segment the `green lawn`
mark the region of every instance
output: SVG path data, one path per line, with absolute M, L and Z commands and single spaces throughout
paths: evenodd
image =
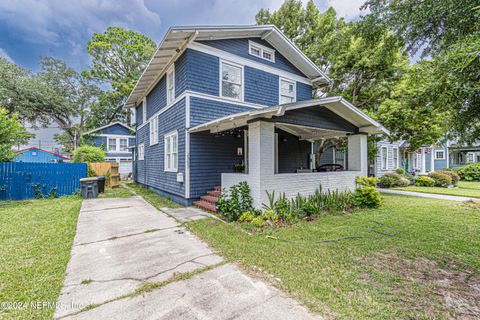
M 480 317 L 479 287 L 480 283 L 480 209 L 473 205 L 441 200 L 391 195 L 385 195 L 385 206 L 380 209 L 359 211 L 350 215 L 332 216 L 313 222 L 306 222 L 272 231 L 272 236 L 287 240 L 314 241 L 350 236 L 372 236 L 376 238 L 352 239 L 332 243 L 310 244 L 288 243 L 272 239 L 263 234 L 249 235 L 240 231 L 238 226 L 205 219 L 188 223 L 193 231 L 226 257 L 241 264 L 246 270 L 259 274 L 305 303 L 313 311 L 318 312 L 328 319 L 388 319 L 473 318 Z M 372 227 L 385 233 L 394 233 L 393 237 L 384 237 L 370 231 Z M 378 223 L 384 223 L 394 228 L 388 228 Z
M 81 198 L 74 196 L 55 199 L 0 202 L 0 303 L 4 304 L 0 310 L 0 319 L 47 319 L 53 316 L 54 306 L 34 309 L 29 303 L 38 302 L 55 303 L 59 294 L 64 278 L 66 267 L 70 257 L 71 248 L 76 229 L 77 218 L 81 204 Z M 23 303 L 16 309 L 4 309 L 10 303 Z
M 480 182 L 474 182 L 460 181 L 457 188 L 452 188 L 430 187 L 421 187 L 413 186 L 398 188 L 393 188 L 396 190 L 401 190 L 419 192 L 425 193 L 440 194 L 448 195 L 469 197 L 476 198 L 480 198 Z

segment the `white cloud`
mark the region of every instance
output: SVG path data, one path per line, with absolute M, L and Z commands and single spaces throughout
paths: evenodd
M 336 11 L 338 16 L 344 17 L 348 20 L 354 20 L 359 17 L 361 13 L 365 15 L 366 11 L 360 11 L 360 7 L 364 4 L 365 0 L 328 0 L 329 5 L 333 7 Z
M 5 58 L 8 62 L 13 63 L 14 63 L 13 59 L 9 56 L 6 50 L 2 48 L 0 48 L 0 57 Z
M 53 0 L 47 1 L 25 0 L 18 0 L 14 1 L 0 1 L 0 20 L 5 23 L 25 40 L 35 43 L 46 43 L 52 45 L 62 45 L 65 41 L 65 33 L 72 41 L 71 37 L 90 35 L 94 32 L 103 32 L 108 26 L 117 25 L 126 28 L 130 28 L 145 32 L 159 27 L 161 22 L 158 14 L 149 10 L 145 5 L 143 0 L 89 0 L 75 1 Z

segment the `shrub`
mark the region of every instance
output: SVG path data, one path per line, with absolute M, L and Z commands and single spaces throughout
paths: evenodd
M 447 175 L 451 178 L 452 182 L 452 183 L 455 187 L 458 183 L 460 179 L 460 177 L 457 172 L 450 170 L 440 170 L 435 172 L 440 173 Z
M 449 175 L 437 172 L 431 172 L 429 175 L 429 177 L 433 179 L 435 182 L 435 186 L 440 187 L 447 187 L 451 185 L 452 183 L 452 179 Z
M 242 222 L 250 222 L 255 218 L 254 214 L 250 211 L 246 211 L 240 216 L 239 221 Z
M 384 188 L 389 188 L 394 187 L 397 181 L 393 178 L 386 175 L 384 175 L 379 179 L 378 186 Z
M 470 163 L 458 169 L 458 173 L 462 180 L 473 181 L 480 181 L 480 163 Z
M 241 182 L 237 185 L 231 186 L 229 192 L 222 190 L 221 195 L 217 201 L 217 206 L 218 212 L 226 217 L 230 221 L 236 221 L 239 217 L 239 213 L 253 210 L 252 202 L 253 202 L 252 198 L 250 194 L 250 189 L 247 182 Z
M 396 167 L 395 172 L 400 175 L 404 175 L 405 174 L 405 170 L 402 168 L 397 168 Z
M 97 147 L 91 146 L 83 146 L 74 150 L 73 153 L 72 161 L 75 162 L 103 162 L 105 159 L 105 151 L 102 149 Z
M 418 186 L 433 187 L 435 184 L 435 180 L 432 179 L 432 178 L 425 176 L 421 176 L 415 179 L 415 185 Z
M 408 187 L 411 183 L 409 179 L 405 177 L 402 177 L 397 181 L 395 186 L 402 187 Z
M 261 216 L 259 216 L 255 218 L 250 222 L 256 227 L 260 227 L 265 226 L 265 222 Z
M 382 200 L 380 194 L 380 193 L 375 187 L 371 186 L 366 186 L 364 187 L 357 188 L 355 189 L 354 198 L 355 204 L 360 207 L 365 207 L 374 208 L 378 207 L 382 204 Z
M 375 186 L 378 182 L 378 178 L 375 177 L 359 176 L 357 177 L 356 177 L 355 181 L 357 185 L 362 187 L 367 186 Z

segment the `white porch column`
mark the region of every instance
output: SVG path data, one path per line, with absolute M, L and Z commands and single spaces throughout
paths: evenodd
M 434 160 L 435 151 L 434 146 L 431 146 L 430 159 L 430 172 L 431 172 L 435 171 Z
M 265 190 L 262 189 L 262 180 L 270 178 L 274 175 L 274 153 L 275 143 L 274 124 L 269 122 L 259 121 L 248 124 L 248 132 L 249 136 L 248 141 L 249 155 L 248 153 L 249 165 L 249 179 L 253 204 L 255 207 L 260 208 L 264 197 Z
M 367 134 L 356 134 L 348 136 L 348 171 L 361 171 L 360 175 L 368 175 L 368 167 L 367 138 Z
M 426 158 L 425 147 L 422 147 L 421 150 L 421 168 L 420 173 L 421 175 L 425 175 L 426 173 Z

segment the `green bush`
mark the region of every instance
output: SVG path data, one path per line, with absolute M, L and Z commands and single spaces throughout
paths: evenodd
M 382 203 L 382 199 L 381 198 L 380 193 L 375 187 L 371 186 L 366 186 L 364 187 L 357 188 L 355 189 L 354 198 L 355 204 L 360 207 L 364 207 L 373 208 L 379 207 Z
M 405 174 L 405 170 L 402 168 L 397 168 L 396 167 L 395 172 L 400 175 L 404 175 Z
M 457 172 L 450 170 L 440 170 L 435 172 L 440 173 L 447 175 L 451 178 L 451 183 L 455 186 L 457 186 L 460 179 L 460 177 Z
M 255 217 L 255 215 L 250 211 L 246 211 L 240 216 L 239 221 L 242 222 L 251 222 Z
M 470 163 L 458 169 L 458 173 L 462 180 L 471 181 L 480 181 L 480 163 Z
M 440 187 L 447 187 L 451 185 L 452 183 L 452 179 L 449 175 L 438 172 L 431 172 L 429 175 L 429 177 L 433 179 L 435 182 L 435 186 Z
M 379 179 L 378 186 L 384 188 L 390 188 L 394 186 L 397 182 L 397 180 L 389 176 L 385 175 Z
M 247 182 L 241 182 L 237 185 L 231 186 L 229 192 L 222 190 L 221 196 L 217 199 L 217 209 L 219 213 L 226 217 L 226 219 L 230 221 L 234 221 L 238 220 L 240 213 L 253 210 L 253 206 L 252 205 L 253 201 L 250 193 L 250 189 Z
M 259 217 L 254 218 L 251 222 L 254 226 L 259 228 L 265 226 L 265 222 L 263 218 L 261 216 L 257 216 Z
M 419 176 L 419 177 L 415 179 L 415 185 L 418 186 L 433 187 L 435 184 L 435 180 L 432 179 L 432 178 L 425 176 Z
M 396 183 L 395 186 L 400 187 L 408 187 L 411 183 L 409 179 L 405 177 L 401 177 Z
M 97 147 L 91 146 L 83 146 L 74 150 L 73 153 L 72 161 L 75 162 L 89 162 L 87 163 L 96 162 L 103 162 L 105 159 L 105 151 L 102 149 Z
M 357 177 L 356 177 L 355 181 L 357 185 L 362 187 L 365 186 L 376 186 L 376 185 L 378 182 L 378 178 L 375 177 L 359 176 Z

